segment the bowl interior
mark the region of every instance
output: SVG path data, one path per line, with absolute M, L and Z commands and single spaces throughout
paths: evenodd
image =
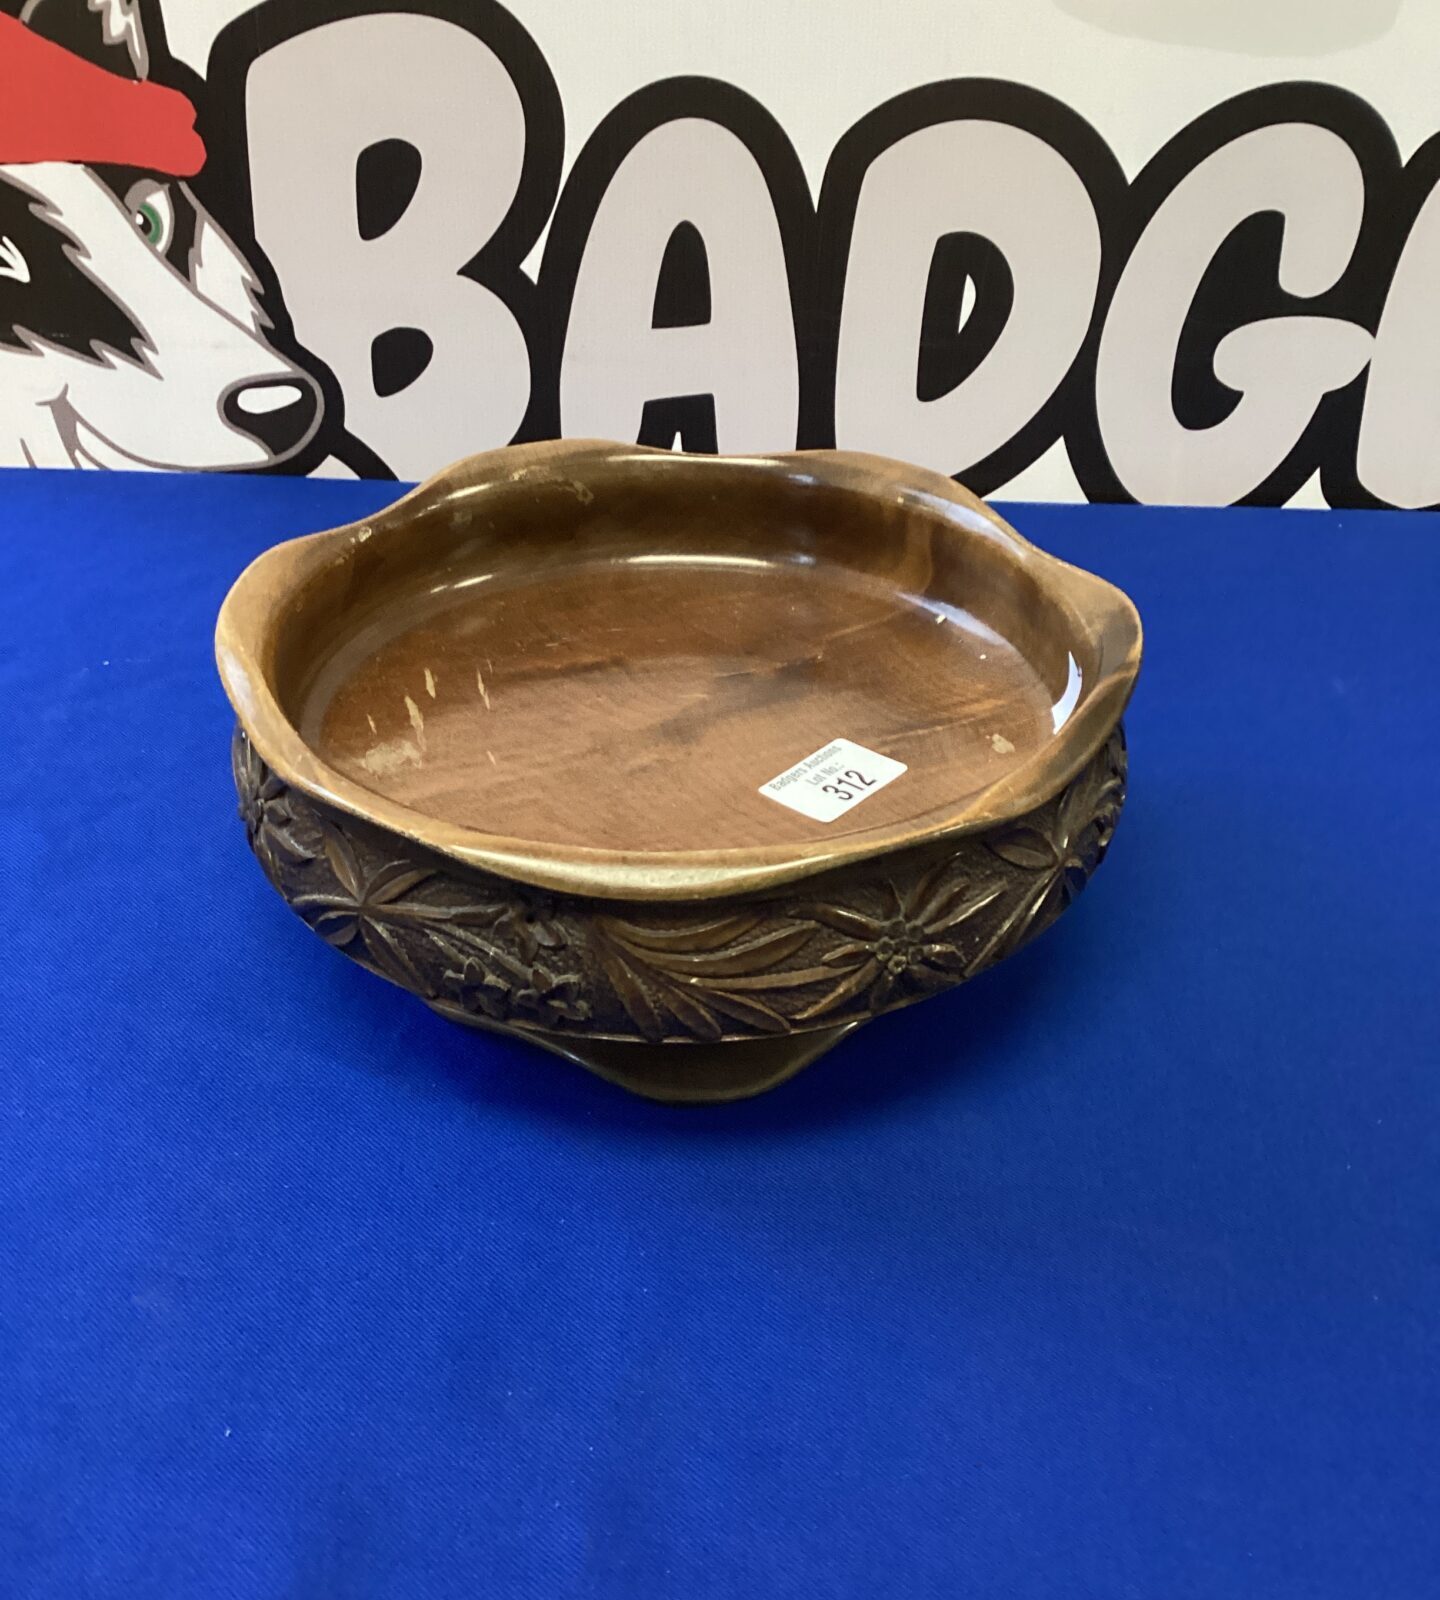
M 589 460 L 571 474 L 520 472 L 424 499 L 371 539 L 360 535 L 288 596 L 274 634 L 270 678 L 282 710 L 320 761 L 366 791 L 442 822 L 536 844 L 633 853 L 707 851 L 837 840 L 950 812 L 1044 756 L 1106 669 L 1104 636 L 1021 553 L 1005 526 L 980 513 L 914 494 L 857 471 L 834 481 L 804 468 L 805 457 L 749 463 L 633 453 Z M 903 776 L 858 790 L 826 822 L 778 803 L 761 786 L 839 738 L 904 764 Z

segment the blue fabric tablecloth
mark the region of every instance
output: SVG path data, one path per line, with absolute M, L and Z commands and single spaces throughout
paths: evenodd
M 1132 797 L 1108 862 L 1080 904 L 1038 945 L 961 993 L 885 1021 L 767 1098 L 722 1110 L 663 1110 L 548 1058 L 454 1029 L 326 949 L 288 913 L 246 852 L 228 774 L 229 716 L 211 666 L 211 622 L 229 581 L 267 542 L 358 516 L 394 496 L 387 484 L 0 473 L 0 1594 L 10 1600 L 167 1597 L 704 1600 L 1028 1600 L 1435 1600 L 1440 1577 L 1440 533 L 1429 517 L 1031 507 L 1013 513 L 1037 541 L 1122 583 L 1146 617 L 1148 657 L 1131 715 Z

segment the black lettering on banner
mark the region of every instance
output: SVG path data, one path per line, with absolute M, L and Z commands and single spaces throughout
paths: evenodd
M 422 153 L 407 140 L 386 138 L 367 146 L 357 159 L 355 170 L 355 209 L 358 231 L 362 240 L 371 241 L 390 231 L 405 213 L 417 190 L 423 167 Z
M 1323 451 L 1322 481 L 1326 502 L 1337 507 L 1440 509 L 1440 292 L 1440 134 L 1422 144 L 1404 168 L 1391 198 L 1376 206 L 1372 239 L 1368 240 L 1376 343 L 1370 367 L 1354 387 Z
M 562 189 L 563 113 L 550 68 L 524 28 L 494 0 L 265 0 L 218 35 L 206 82 L 167 57 L 165 76 L 195 98 L 211 157 L 196 186 L 256 271 L 274 345 L 314 373 L 327 401 L 321 436 L 286 468 L 307 471 L 332 454 L 366 476 L 415 467 L 439 421 L 469 448 L 580 431 L 705 451 L 855 445 L 921 460 L 992 494 L 1061 440 L 1089 499 L 1283 503 L 1316 474 L 1331 505 L 1440 507 L 1440 296 L 1440 135 L 1402 166 L 1385 121 L 1359 96 L 1317 82 L 1268 85 L 1209 110 L 1166 143 L 1129 186 L 1102 136 L 1063 102 L 1015 83 L 976 79 L 925 84 L 865 114 L 836 144 L 815 205 L 787 134 L 755 99 L 718 79 L 680 78 L 647 85 L 614 108 L 584 144 Z M 430 75 L 399 65 L 374 106 L 346 74 L 375 72 L 350 25 L 416 19 L 415 29 L 389 35 L 438 72 L 454 54 L 435 25 L 461 30 L 478 101 L 507 100 L 504 147 L 447 142 L 445 117 L 428 143 L 401 127 L 429 93 Z M 303 215 L 327 149 L 320 104 L 338 106 L 346 155 L 323 196 L 345 271 L 311 245 L 289 251 L 278 218 Z M 297 96 L 292 120 L 270 54 L 313 34 L 337 66 L 331 97 Z M 270 94 L 269 236 L 258 239 L 247 84 Z M 522 265 L 551 220 L 537 283 Z M 287 130 L 298 145 L 293 170 L 273 154 Z M 146 14 L 156 58 L 166 57 L 159 20 Z
M 713 304 L 708 256 L 703 239 L 692 222 L 682 221 L 676 225 L 666 244 L 657 278 L 651 322 L 653 329 L 703 325 L 711 320 Z
M 574 162 L 547 237 L 540 279 L 548 337 L 535 374 L 534 400 L 525 437 L 597 432 L 687 448 L 734 450 L 790 448 L 796 443 L 800 360 L 797 337 L 803 264 L 813 238 L 813 207 L 800 162 L 782 128 L 753 97 L 716 79 L 679 78 L 651 84 L 624 100 L 597 127 Z M 645 183 L 633 190 L 630 175 L 644 170 Z M 687 154 L 704 163 L 701 173 L 685 164 Z
M 352 316 L 383 315 L 386 297 L 395 301 L 389 320 L 345 330 L 346 387 L 352 413 L 405 404 L 412 385 L 418 400 L 434 369 L 448 367 L 451 392 L 464 380 L 453 368 L 476 338 L 497 357 L 490 381 L 524 385 L 511 424 L 517 437 L 531 401 L 529 374 L 540 339 L 538 290 L 521 266 L 552 211 L 563 159 L 563 112 L 554 79 L 537 45 L 510 13 L 490 0 L 429 0 L 399 8 L 382 0 L 267 0 L 223 29 L 212 50 L 201 128 L 211 154 L 202 178 L 213 205 L 263 276 L 273 281 L 276 274 L 257 237 L 246 88 L 256 67 L 271 53 L 318 30 L 335 30 L 324 42 L 339 60 L 346 25 L 415 19 L 449 25 L 480 42 L 511 88 L 522 122 L 512 192 L 501 199 L 502 211 L 473 239 L 457 245 L 454 259 L 438 259 L 430 237 L 417 239 L 411 264 L 402 260 L 406 235 L 430 161 L 456 153 L 417 148 L 385 123 L 385 107 L 376 107 L 374 137 L 357 149 L 353 170 L 353 235 L 338 238 L 305 273 L 324 274 L 342 249 L 384 251 L 394 296 L 355 293 L 369 275 L 361 265 L 345 281 L 307 283 L 307 301 L 323 305 L 327 289 L 338 301 L 359 302 Z M 342 386 L 328 373 L 325 447 L 364 475 L 415 474 L 406 435 L 424 440 L 425 418 L 417 415 L 396 431 L 405 459 L 387 460 L 344 428 Z M 461 239 L 474 190 L 451 180 L 447 195 L 429 197 L 430 224 L 449 206 L 455 213 L 451 234 Z M 313 104 L 296 103 L 292 135 L 323 148 L 323 129 L 312 131 Z M 425 105 L 426 74 L 396 74 L 395 94 Z M 518 330 L 523 374 L 502 361 L 506 325 Z M 486 362 L 467 362 L 476 395 L 485 395 Z M 284 285 L 293 318 L 299 296 L 293 265 Z M 457 279 L 478 286 L 463 300 L 452 291 Z M 322 367 L 313 345 L 301 357 L 312 370 Z M 363 118 L 369 102 L 358 98 L 350 112 Z M 470 449 L 506 439 L 473 437 Z M 342 352 L 325 352 L 325 366 L 334 366 Z
M 989 240 L 977 234 L 959 231 L 938 237 L 930 264 L 923 305 L 916 371 L 916 398 L 925 403 L 943 397 L 973 374 L 993 350 L 1011 315 L 1015 299 L 1014 277 L 1004 254 Z
M 386 398 L 407 388 L 423 374 L 434 354 L 433 340 L 422 329 L 396 326 L 373 338 L 370 351 L 372 385 L 377 396 Z
M 864 270 L 906 276 L 905 283 L 867 283 L 863 313 L 850 312 L 850 326 L 869 324 L 872 353 L 893 341 L 894 385 L 875 395 L 875 410 L 893 416 L 895 435 L 916 436 L 932 408 L 937 438 L 920 456 L 983 494 L 995 490 L 1038 458 L 1059 437 L 1076 385 L 1083 380 L 1114 270 L 1107 239 L 1124 190 L 1124 175 L 1105 142 L 1081 116 L 1046 94 L 1014 83 L 977 79 L 940 82 L 906 92 L 866 115 L 840 139 L 827 167 L 820 196 L 816 271 L 806 324 L 808 383 L 800 430 L 805 444 L 886 448 L 892 441 L 869 436 L 876 422 L 860 423 L 861 437 L 847 438 L 844 415 L 837 418 L 837 372 L 847 315 L 847 286 L 854 292 L 856 223 L 878 180 L 892 189 Z M 937 297 L 950 275 L 949 308 L 960 311 L 952 280 L 962 267 L 973 283 L 973 306 L 963 328 L 939 326 Z M 897 262 L 893 223 L 914 219 L 905 263 Z M 914 167 L 885 172 L 885 160 L 909 141 L 916 154 Z M 923 150 L 913 142 L 934 129 L 969 141 Z M 1065 307 L 1066 329 L 1047 338 L 1045 324 L 1058 303 Z M 969 413 L 944 415 L 968 390 L 974 397 Z M 991 231 L 1004 230 L 1004 244 L 975 225 L 982 210 Z M 980 440 L 976 412 L 988 433 L 998 427 L 1003 436 Z M 1047 194 L 1028 187 L 1032 177 L 1051 186 Z M 963 150 L 977 159 L 957 162 Z
M 641 445 L 711 454 L 719 453 L 718 432 L 715 398 L 712 393 L 647 398 L 643 403 L 636 442 Z
M 1116 221 L 1114 254 L 1122 260 L 1090 382 L 1078 387 L 1065 441 L 1081 487 L 1091 500 L 1175 500 L 1197 503 L 1283 504 L 1325 463 L 1350 458 L 1370 336 L 1375 327 L 1398 160 L 1388 128 L 1367 103 L 1346 91 L 1320 84 L 1290 83 L 1249 91 L 1202 115 L 1164 146 L 1132 183 Z M 1247 378 L 1246 393 L 1217 373 L 1217 364 Z M 1227 163 L 1207 192 L 1200 188 L 1211 163 Z

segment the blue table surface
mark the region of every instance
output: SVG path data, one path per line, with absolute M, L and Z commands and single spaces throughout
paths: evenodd
M 8 1597 L 458 1597 L 778 1600 L 847 1597 L 1435 1600 L 1440 1565 L 1440 531 L 1423 515 L 1016 507 L 1024 532 L 1124 585 L 1146 618 L 1148 659 L 1131 713 L 1132 797 L 1109 860 L 1077 907 L 1036 946 L 965 990 L 874 1026 L 787 1086 L 755 1102 L 703 1111 L 656 1108 L 523 1047 L 465 1034 L 325 949 L 283 906 L 246 852 L 227 771 L 230 718 L 211 665 L 212 619 L 230 580 L 268 542 L 362 515 L 395 496 L 393 484 L 0 473 L 0 1018 L 0 1594 Z

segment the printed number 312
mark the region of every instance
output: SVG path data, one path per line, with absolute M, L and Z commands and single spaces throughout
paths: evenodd
M 849 769 L 832 783 L 828 783 L 822 786 L 822 792 L 835 796 L 846 802 L 853 800 L 860 792 L 874 786 L 874 780 L 866 777 L 859 770 Z

